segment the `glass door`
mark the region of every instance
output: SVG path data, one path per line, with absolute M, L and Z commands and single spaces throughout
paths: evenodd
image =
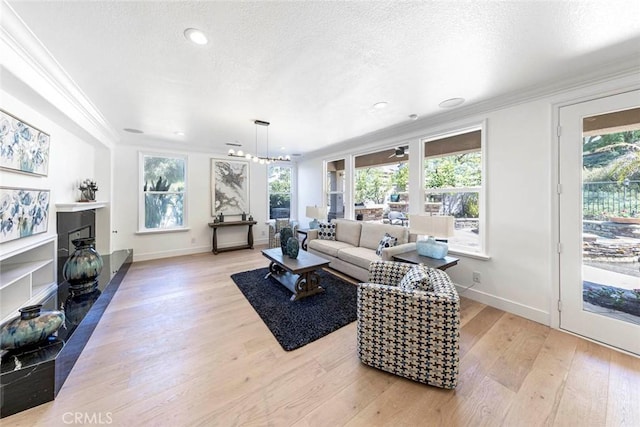
M 640 90 L 625 93 L 560 108 L 559 167 L 560 291 L 560 327 L 567 330 L 633 353 L 640 354 Z

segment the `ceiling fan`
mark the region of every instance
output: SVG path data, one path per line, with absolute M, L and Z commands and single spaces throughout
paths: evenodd
M 394 147 L 394 153 L 389 156 L 389 158 L 398 157 L 404 157 L 404 156 L 409 154 L 409 147 L 407 146 L 402 146 L 398 147 Z

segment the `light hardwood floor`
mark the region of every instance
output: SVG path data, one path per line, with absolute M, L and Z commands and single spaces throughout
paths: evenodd
M 254 425 L 259 426 L 363 426 L 382 425 L 405 426 L 502 426 L 640 426 L 640 360 L 497 309 L 463 298 L 462 313 L 460 383 L 454 392 L 423 385 L 362 365 L 356 354 L 356 322 L 293 352 L 284 352 L 230 278 L 231 273 L 267 266 L 258 249 L 218 254 L 206 254 L 134 263 L 55 401 L 1 420 L 2 426 L 64 426 L 80 420 L 120 426 Z

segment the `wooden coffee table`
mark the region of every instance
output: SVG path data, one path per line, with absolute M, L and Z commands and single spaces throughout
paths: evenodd
M 305 251 L 300 251 L 296 260 L 283 255 L 280 248 L 262 249 L 263 256 L 270 260 L 269 271 L 265 278 L 272 277 L 289 289 L 293 294 L 290 301 L 294 301 L 325 291 L 320 285 L 320 277 L 315 271 L 329 265 L 330 261 Z

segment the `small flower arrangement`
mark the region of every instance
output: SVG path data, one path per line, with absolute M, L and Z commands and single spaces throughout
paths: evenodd
M 90 179 L 86 179 L 81 181 L 78 187 L 81 192 L 81 201 L 95 201 L 95 194 L 98 190 L 98 186 L 97 186 L 96 182 Z

